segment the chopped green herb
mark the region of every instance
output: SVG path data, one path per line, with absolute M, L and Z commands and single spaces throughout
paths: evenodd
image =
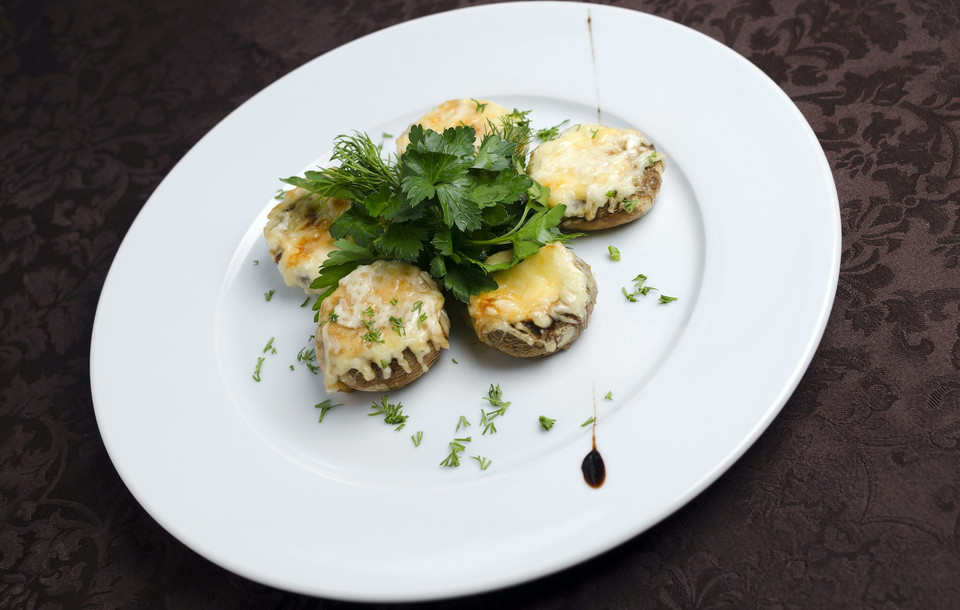
M 389 367 L 390 365 L 390 361 L 383 359 L 380 360 L 380 365 L 381 369 L 385 369 Z
M 459 431 L 462 427 L 467 427 L 471 426 L 470 422 L 463 416 L 461 415 L 460 417 L 455 431 Z
M 331 404 L 331 399 L 327 399 L 322 402 L 315 405 L 315 408 L 321 409 L 318 421 L 318 424 L 322 422 L 327 412 L 332 409 L 338 407 L 343 405 L 341 404 Z
M 597 129 L 591 129 L 591 139 L 595 138 L 595 137 L 598 133 L 599 130 Z
M 678 300 L 677 299 L 677 297 L 673 297 L 661 294 L 659 298 L 659 303 L 664 304 Z
M 458 362 L 455 358 L 451 358 L 451 360 L 454 364 L 458 364 Z
M 595 418 L 591 417 L 582 424 L 581 423 L 581 427 L 585 427 L 595 423 Z
M 295 366 L 293 365 L 289 365 L 289 369 L 292 371 L 295 371 Z
M 259 264 L 259 260 L 253 260 L 253 266 L 258 266 Z
M 481 470 L 484 471 L 492 464 L 492 461 L 485 457 L 477 455 L 478 456 L 471 456 L 471 458 L 477 461 L 480 466 Z
M 616 189 L 611 189 L 605 193 L 605 197 L 610 198 L 615 198 L 617 194 L 617 193 Z
M 271 300 L 275 292 L 276 291 L 272 289 L 265 293 L 264 292 L 265 301 L 268 302 Z
M 419 447 L 421 443 L 423 435 L 423 431 L 417 431 L 415 434 L 411 435 L 411 439 L 415 447 Z
M 394 298 L 390 300 L 390 305 L 392 306 L 396 306 L 398 302 L 399 301 L 395 298 Z
M 402 413 L 402 403 L 398 403 L 394 404 L 388 403 L 388 395 L 383 395 L 379 404 L 374 402 L 371 407 L 372 411 L 367 416 L 378 416 L 382 415 L 386 424 L 394 425 L 399 424 L 394 430 L 398 431 L 404 427 L 405 423 L 409 416 Z
M 386 139 L 390 139 L 394 137 L 392 134 L 385 132 L 382 133 L 382 138 Z
M 544 129 L 538 130 L 535 134 L 536 137 L 545 142 L 558 138 L 561 127 L 570 121 L 566 118 L 564 121 L 554 126 Z
M 476 109 L 475 107 L 476 112 L 481 113 L 483 113 L 488 103 L 482 103 L 475 99 L 471 98 L 471 99 L 476 105 Z
M 304 347 L 298 352 L 297 357 L 298 362 L 304 363 L 313 374 L 318 375 L 319 367 L 316 363 L 316 350 L 308 347 Z
M 362 312 L 364 316 L 371 317 L 375 315 L 374 309 L 373 311 L 372 307 L 368 307 Z
M 614 246 L 610 245 L 608 248 L 609 255 L 612 260 L 617 261 L 621 261 L 621 255 L 619 249 Z
M 422 327 L 423 323 L 427 320 L 427 315 L 425 314 L 420 314 L 418 318 L 417 325 L 418 328 Z
M 272 353 L 275 354 L 277 353 L 275 348 L 273 347 L 273 343 L 275 339 L 274 337 L 271 337 L 268 341 L 264 348 L 262 353 L 267 353 L 267 352 L 272 350 L 271 354 Z
M 495 387 L 492 383 L 488 391 L 488 395 L 483 398 L 489 402 L 493 406 L 500 407 L 499 414 L 502 415 L 511 403 L 509 401 L 504 402 L 502 398 L 502 391 L 498 383 Z
M 555 419 L 548 418 L 544 416 L 539 416 L 539 423 L 543 429 L 549 431 L 554 425 L 556 421 Z
M 389 321 L 394 331 L 400 336 L 405 335 L 405 326 L 401 318 L 390 316 Z
M 633 280 L 635 290 L 631 293 L 627 293 L 626 288 L 622 288 L 622 292 L 627 299 L 632 302 L 637 302 L 636 296 L 641 295 L 645 296 L 652 290 L 657 290 L 653 286 L 645 285 L 645 281 L 649 278 L 642 274 L 638 274 Z
M 285 194 L 285 190 L 281 189 L 279 189 L 276 193 L 274 197 L 274 199 L 278 201 L 282 201 L 284 198 Z
M 422 311 L 423 301 L 417 300 L 419 301 L 416 301 L 411 309 L 412 312 L 420 312 Z
M 365 341 L 371 343 L 385 343 L 385 340 L 381 337 L 381 333 L 380 329 L 371 329 L 360 337 Z
M 632 214 L 636 208 L 639 202 L 635 199 L 629 199 L 622 202 L 622 206 L 628 214 Z
M 254 381 L 259 382 L 261 381 L 261 367 L 265 360 L 266 359 L 262 357 L 258 357 L 257 362 L 253 376 Z
M 456 438 L 449 443 L 450 452 L 440 465 L 446 467 L 458 467 L 460 464 L 460 457 L 465 449 L 464 443 L 469 443 L 473 439 L 470 437 L 463 438 Z
M 305 298 L 305 299 L 300 306 L 301 308 L 306 307 L 310 300 L 310 298 L 309 296 Z
M 612 401 L 613 399 L 612 391 L 607 391 L 609 392 L 605 395 L 604 399 L 608 401 Z

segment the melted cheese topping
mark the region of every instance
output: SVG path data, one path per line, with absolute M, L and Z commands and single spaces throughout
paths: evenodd
M 635 194 L 642 183 L 645 170 L 662 158 L 640 132 L 632 129 L 618 129 L 596 124 L 581 124 L 567 129 L 558 138 L 541 144 L 531 154 L 527 173 L 535 180 L 552 190 L 547 204 L 553 207 L 561 203 L 566 206 L 565 218 L 575 217 L 593 220 L 598 210 L 606 206 L 612 212 L 622 206 L 622 202 Z
M 425 128 L 441 133 L 447 128 L 459 126 L 466 126 L 473 127 L 476 132 L 475 145 L 479 145 L 483 136 L 490 132 L 490 123 L 499 126 L 499 119 L 510 112 L 501 105 L 485 100 L 475 100 L 467 98 L 461 98 L 447 101 L 433 109 L 412 124 L 421 124 Z M 409 128 L 396 139 L 398 153 L 402 153 L 409 144 Z
M 468 312 L 480 339 L 494 330 L 504 330 L 520 337 L 516 330 L 525 331 L 524 324 L 531 322 L 540 328 L 548 328 L 556 321 L 584 321 L 587 317 L 587 305 L 596 290 L 594 278 L 577 265 L 577 258 L 572 251 L 559 242 L 554 242 L 543 247 L 537 252 L 511 268 L 494 274 L 499 288 L 472 297 L 468 304 Z M 523 339 L 532 345 L 534 338 L 526 335 Z
M 377 376 L 374 364 L 386 380 L 393 374 L 394 361 L 409 374 L 412 370 L 403 353 L 409 349 L 424 371 L 428 368 L 425 358 L 431 351 L 448 348 L 449 319 L 443 308 L 444 298 L 429 274 L 412 265 L 398 261 L 381 261 L 359 267 L 341 280 L 337 289 L 322 302 L 319 317 L 320 323 L 316 336 L 318 362 L 324 374 L 324 383 L 327 391 L 351 391 L 340 381 L 343 375 L 355 369 L 369 382 Z
M 316 196 L 301 188 L 296 188 L 286 192 L 283 199 L 268 215 L 268 221 L 264 229 L 264 235 L 271 255 L 288 286 L 299 287 L 310 293 L 318 292 L 310 289 L 310 285 L 319 274 L 319 267 L 334 247 L 334 240 L 329 231 L 330 224 L 351 205 L 349 201 L 333 198 L 327 199 Z

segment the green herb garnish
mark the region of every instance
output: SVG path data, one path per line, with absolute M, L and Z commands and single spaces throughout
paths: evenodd
M 423 431 L 417 431 L 415 434 L 411 435 L 411 439 L 415 447 L 419 447 L 421 443 L 423 435 Z
M 544 416 L 539 416 L 539 423 L 543 429 L 549 431 L 554 425 L 556 421 L 555 419 L 548 418 Z
M 617 261 L 621 261 L 621 255 L 619 249 L 614 246 L 610 245 L 608 248 L 609 255 L 612 260 Z
M 398 425 L 394 430 L 398 431 L 404 427 L 405 423 L 409 416 L 402 413 L 402 403 L 398 403 L 394 404 L 388 403 L 388 395 L 383 395 L 379 404 L 375 402 L 371 405 L 371 411 L 367 416 L 383 416 L 385 424 Z
M 480 466 L 481 470 L 484 471 L 492 464 L 492 461 L 485 457 L 477 455 L 478 456 L 471 456 L 471 458 L 477 461 Z
M 261 367 L 265 360 L 266 359 L 262 357 L 258 357 L 256 366 L 254 372 L 252 376 L 255 382 L 261 382 Z
M 460 467 L 460 457 L 465 450 L 465 443 L 470 443 L 473 438 L 469 437 L 463 438 L 456 438 L 449 443 L 450 452 L 440 464 L 441 466 L 448 467 Z
M 380 329 L 369 329 L 367 333 L 364 334 L 360 337 L 365 341 L 371 343 L 385 343 L 385 339 L 382 338 Z
M 677 297 L 673 297 L 661 294 L 659 298 L 659 303 L 664 304 L 678 300 L 677 299 Z
M 595 418 L 591 417 L 582 424 L 581 423 L 581 427 L 586 427 L 594 423 L 595 423 Z
M 535 134 L 536 137 L 545 142 L 552 140 L 557 138 L 562 127 L 570 121 L 566 118 L 564 121 L 554 126 L 544 129 L 538 130 Z
M 332 158 L 339 166 L 307 172 L 304 177 L 291 177 L 282 181 L 322 196 L 343 198 L 355 203 L 329 227 L 337 248 L 327 257 L 311 287 L 321 293 L 314 308 L 335 289 L 341 279 L 357 267 L 381 258 L 403 260 L 426 270 L 460 301 L 466 302 L 470 296 L 496 288 L 492 273 L 513 266 L 549 242 L 570 240 L 576 235 L 562 234 L 558 226 L 563 217 L 564 206 L 548 207 L 549 190 L 525 175 L 526 152 L 531 136 L 527 112 L 514 111 L 502 119 L 475 147 L 475 130 L 470 127 L 452 127 L 440 133 L 415 125 L 410 130 L 410 144 L 400 157 L 381 158 L 382 151 L 364 134 L 342 135 L 336 139 Z M 511 258 L 503 263 L 491 264 L 484 262 L 493 254 L 509 250 Z
M 500 407 L 499 414 L 502 415 L 511 403 L 508 401 L 503 401 L 502 396 L 502 391 L 498 383 L 495 387 L 492 383 L 488 391 L 488 395 L 482 398 L 489 402 L 493 406 Z
M 275 292 L 276 291 L 272 289 L 267 292 L 264 293 L 265 301 L 268 302 L 271 300 Z
M 341 404 L 331 404 L 331 399 L 327 399 L 322 402 L 315 405 L 315 408 L 319 408 L 321 410 L 319 416 L 318 423 L 322 422 L 327 412 L 332 409 L 338 407 L 343 405 Z

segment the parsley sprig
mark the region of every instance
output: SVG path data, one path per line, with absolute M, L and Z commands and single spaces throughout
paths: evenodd
M 414 124 L 409 133 L 410 144 L 400 156 L 382 157 L 382 150 L 364 133 L 338 136 L 332 157 L 340 166 L 306 172 L 303 177 L 290 177 L 282 181 L 325 197 L 338 197 L 354 202 L 329 228 L 337 248 L 327 257 L 311 287 L 321 292 L 314 309 L 335 289 L 341 279 L 358 266 L 379 259 L 398 259 L 424 268 L 458 299 L 465 302 L 473 295 L 496 288 L 491 273 L 514 265 L 548 243 L 569 240 L 577 235 L 562 233 L 558 226 L 563 217 L 564 206 L 547 207 L 548 190 L 525 174 L 526 152 L 532 136 L 527 113 L 516 110 L 505 117 L 475 146 L 475 130 L 465 125 L 449 128 L 440 133 Z M 485 259 L 500 251 L 512 251 L 512 258 L 500 264 L 487 264 Z

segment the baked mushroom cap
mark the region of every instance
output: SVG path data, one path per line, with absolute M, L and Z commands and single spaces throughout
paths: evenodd
M 347 200 L 322 197 L 299 187 L 285 192 L 282 200 L 269 212 L 264 234 L 271 257 L 276 264 L 287 285 L 301 288 L 308 293 L 318 293 L 309 287 L 319 274 L 319 268 L 330 252 L 335 249 L 334 240 L 329 231 L 330 224 L 352 204 Z
M 491 126 L 499 126 L 501 119 L 511 113 L 506 108 L 494 102 L 469 98 L 460 98 L 446 101 L 431 110 L 410 125 L 420 124 L 425 128 L 441 133 L 448 128 L 460 126 L 468 126 L 474 128 L 476 135 L 475 142 L 478 146 L 485 134 L 491 133 Z M 398 137 L 396 142 L 398 153 L 402 154 L 409 144 L 409 138 L 410 126 Z
M 530 177 L 551 190 L 548 204 L 552 207 L 562 203 L 566 208 L 562 225 L 566 229 L 585 231 L 604 229 L 630 222 L 644 215 L 653 207 L 661 186 L 661 179 L 664 169 L 663 158 L 639 131 L 632 129 L 619 129 L 597 124 L 580 124 L 567 129 L 558 138 L 540 144 L 531 154 L 528 170 Z
M 467 311 L 472 327 L 482 342 L 508 354 L 523 358 L 539 358 L 567 349 L 587 326 L 597 297 L 597 285 L 589 265 L 561 243 L 555 242 L 545 246 L 510 269 L 498 272 L 494 276 L 499 288 L 472 297 L 468 303 Z
M 429 274 L 415 266 L 399 261 L 380 260 L 368 265 L 362 265 L 339 281 L 339 285 L 321 304 L 315 338 L 317 357 L 327 391 L 386 391 L 404 386 L 421 376 L 436 360 L 442 350 L 449 347 L 449 319 L 443 307 L 444 297 Z

